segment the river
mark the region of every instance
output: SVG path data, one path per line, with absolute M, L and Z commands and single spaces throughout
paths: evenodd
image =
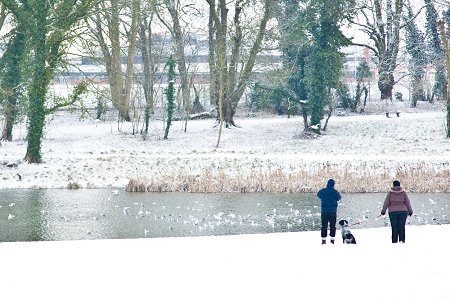
M 29 241 L 44 241 L 94 239 L 117 239 L 225 235 L 306 231 L 320 231 L 320 203 L 314 194 L 287 194 L 246 193 L 208 194 L 178 193 L 131 193 L 108 189 L 83 189 L 79 190 L 49 189 L 0 189 L 0 242 Z M 388 218 L 377 218 L 386 194 L 344 194 L 338 209 L 338 219 L 347 219 L 353 228 L 367 228 L 389 226 Z M 410 197 L 415 214 L 407 220 L 409 225 L 450 224 L 450 194 L 411 194 Z

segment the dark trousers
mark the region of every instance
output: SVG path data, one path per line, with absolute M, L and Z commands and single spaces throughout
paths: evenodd
M 337 218 L 336 213 L 322 213 L 321 216 L 321 224 L 322 222 L 321 229 L 321 237 L 323 238 L 327 237 L 327 233 L 328 223 L 330 227 L 330 235 L 331 237 L 335 237 L 336 231 L 336 220 Z
M 396 243 L 399 241 L 404 243 L 405 241 L 405 225 L 408 213 L 405 211 L 397 211 L 399 212 L 395 212 L 389 213 L 389 215 L 392 231 L 392 243 Z

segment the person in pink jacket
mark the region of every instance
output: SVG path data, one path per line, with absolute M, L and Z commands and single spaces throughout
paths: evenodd
M 383 207 L 381 211 L 381 215 L 385 215 L 387 209 L 388 210 L 392 231 L 392 243 L 397 243 L 398 241 L 401 243 L 405 243 L 405 226 L 406 220 L 408 215 L 412 217 L 413 211 L 410 202 L 406 192 L 402 189 L 398 180 L 394 180 L 392 189 L 388 193 L 384 202 Z

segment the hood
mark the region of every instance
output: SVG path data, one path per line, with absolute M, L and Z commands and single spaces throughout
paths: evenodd
M 400 187 L 394 187 L 390 190 L 392 191 L 390 192 L 399 193 L 403 192 L 403 189 Z
M 327 183 L 327 188 L 334 188 L 335 182 L 333 179 L 329 179 Z

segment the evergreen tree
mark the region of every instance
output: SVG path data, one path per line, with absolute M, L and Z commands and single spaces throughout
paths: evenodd
M 425 68 L 427 64 L 427 57 L 426 48 L 423 42 L 424 40 L 424 34 L 416 27 L 414 20 L 414 13 L 409 0 L 406 8 L 407 11 L 405 23 L 406 37 L 406 49 L 410 57 L 409 64 L 409 69 L 412 80 L 412 94 L 411 107 L 416 107 L 418 101 L 422 101 L 425 99 L 424 82 Z
M 281 48 L 283 61 L 283 68 L 286 79 L 283 86 L 284 93 L 277 93 L 277 95 L 286 95 L 290 101 L 301 104 L 305 128 L 309 129 L 310 125 L 318 125 L 316 132 L 320 132 L 320 124 L 325 112 L 325 108 L 331 101 L 330 91 L 338 86 L 342 73 L 344 60 L 340 48 L 351 43 L 340 30 L 342 23 L 351 16 L 354 1 L 336 1 L 316 0 L 312 1 L 292 0 L 286 0 L 279 3 L 276 15 L 282 32 Z M 310 114 L 310 124 L 306 121 Z
M 351 16 L 353 1 L 335 1 L 317 0 L 315 1 L 310 1 L 305 13 L 305 17 L 302 21 L 308 34 L 311 38 L 310 43 L 310 52 L 305 61 L 305 80 L 308 92 L 309 107 L 311 116 L 310 122 L 317 132 L 320 132 L 320 124 L 325 112 L 325 108 L 331 101 L 330 89 L 338 87 L 342 74 L 344 62 L 344 54 L 339 51 L 341 47 L 345 46 L 350 44 L 350 40 L 344 36 L 340 28 L 344 20 Z
M 366 79 L 371 77 L 372 75 L 369 66 L 365 60 L 362 60 L 357 67 L 356 71 L 357 87 L 356 96 L 355 103 L 356 101 L 355 109 L 356 111 L 356 107 L 361 104 L 361 99 L 363 92 L 364 94 L 364 100 L 362 106 L 361 111 L 365 111 L 366 104 L 368 93 L 368 85 L 365 81 Z
M 308 45 L 304 30 L 301 26 L 299 20 L 304 12 L 300 7 L 300 0 L 284 0 L 276 3 L 275 16 L 279 24 L 279 28 L 281 32 L 280 39 L 280 47 L 283 66 L 274 76 L 278 80 L 272 81 L 265 86 L 267 102 L 271 104 L 277 113 L 281 113 L 296 114 L 300 105 L 304 118 L 304 125 L 305 131 L 308 127 L 307 116 L 308 115 L 306 103 L 307 95 L 306 87 L 304 79 L 305 75 L 305 58 L 308 52 Z
M 430 45 L 429 56 L 431 62 L 436 69 L 435 82 L 433 88 L 433 94 L 431 98 L 431 102 L 435 97 L 439 100 L 446 99 L 447 97 L 447 82 L 445 68 L 445 60 L 442 43 L 440 36 L 439 29 L 437 23 L 439 19 L 439 16 L 432 0 L 424 0 L 425 4 L 426 12 L 426 21 L 425 26 L 429 44 Z

